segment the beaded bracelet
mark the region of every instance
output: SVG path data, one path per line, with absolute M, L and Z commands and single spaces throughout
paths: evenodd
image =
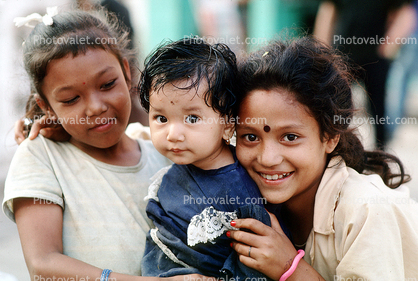
M 101 281 L 108 281 L 108 278 L 110 274 L 112 271 L 113 270 L 105 269 L 104 269 L 101 275 L 100 280 Z
M 299 262 L 303 257 L 305 254 L 304 250 L 298 250 L 298 253 L 294 259 L 290 268 L 283 274 L 279 280 L 280 281 L 284 281 L 288 279 L 294 272 L 296 269 Z

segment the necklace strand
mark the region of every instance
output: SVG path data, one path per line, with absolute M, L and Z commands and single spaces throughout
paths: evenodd
M 298 248 L 302 248 L 306 246 L 307 242 L 306 240 L 306 242 L 302 244 L 298 244 L 294 243 L 294 246 Z

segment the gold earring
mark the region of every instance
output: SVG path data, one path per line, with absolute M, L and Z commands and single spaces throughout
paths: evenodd
M 226 140 L 225 141 L 228 146 L 230 143 L 230 139 L 228 139 Z

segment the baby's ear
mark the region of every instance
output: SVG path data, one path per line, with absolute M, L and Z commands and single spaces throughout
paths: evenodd
M 224 117 L 225 119 L 225 121 L 223 139 L 227 141 L 227 140 L 231 139 L 234 133 L 235 129 L 235 124 L 233 118 Z

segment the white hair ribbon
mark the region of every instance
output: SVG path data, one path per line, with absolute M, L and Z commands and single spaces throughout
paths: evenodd
M 46 25 L 52 25 L 53 21 L 52 17 L 58 14 L 58 7 L 56 6 L 54 7 L 48 7 L 46 8 L 47 12 L 44 16 L 39 15 L 41 14 L 35 13 L 31 14 L 25 17 L 15 17 L 13 21 L 17 27 L 20 27 L 24 25 L 33 28 L 34 26 L 28 23 L 34 20 L 39 22 L 43 22 Z

